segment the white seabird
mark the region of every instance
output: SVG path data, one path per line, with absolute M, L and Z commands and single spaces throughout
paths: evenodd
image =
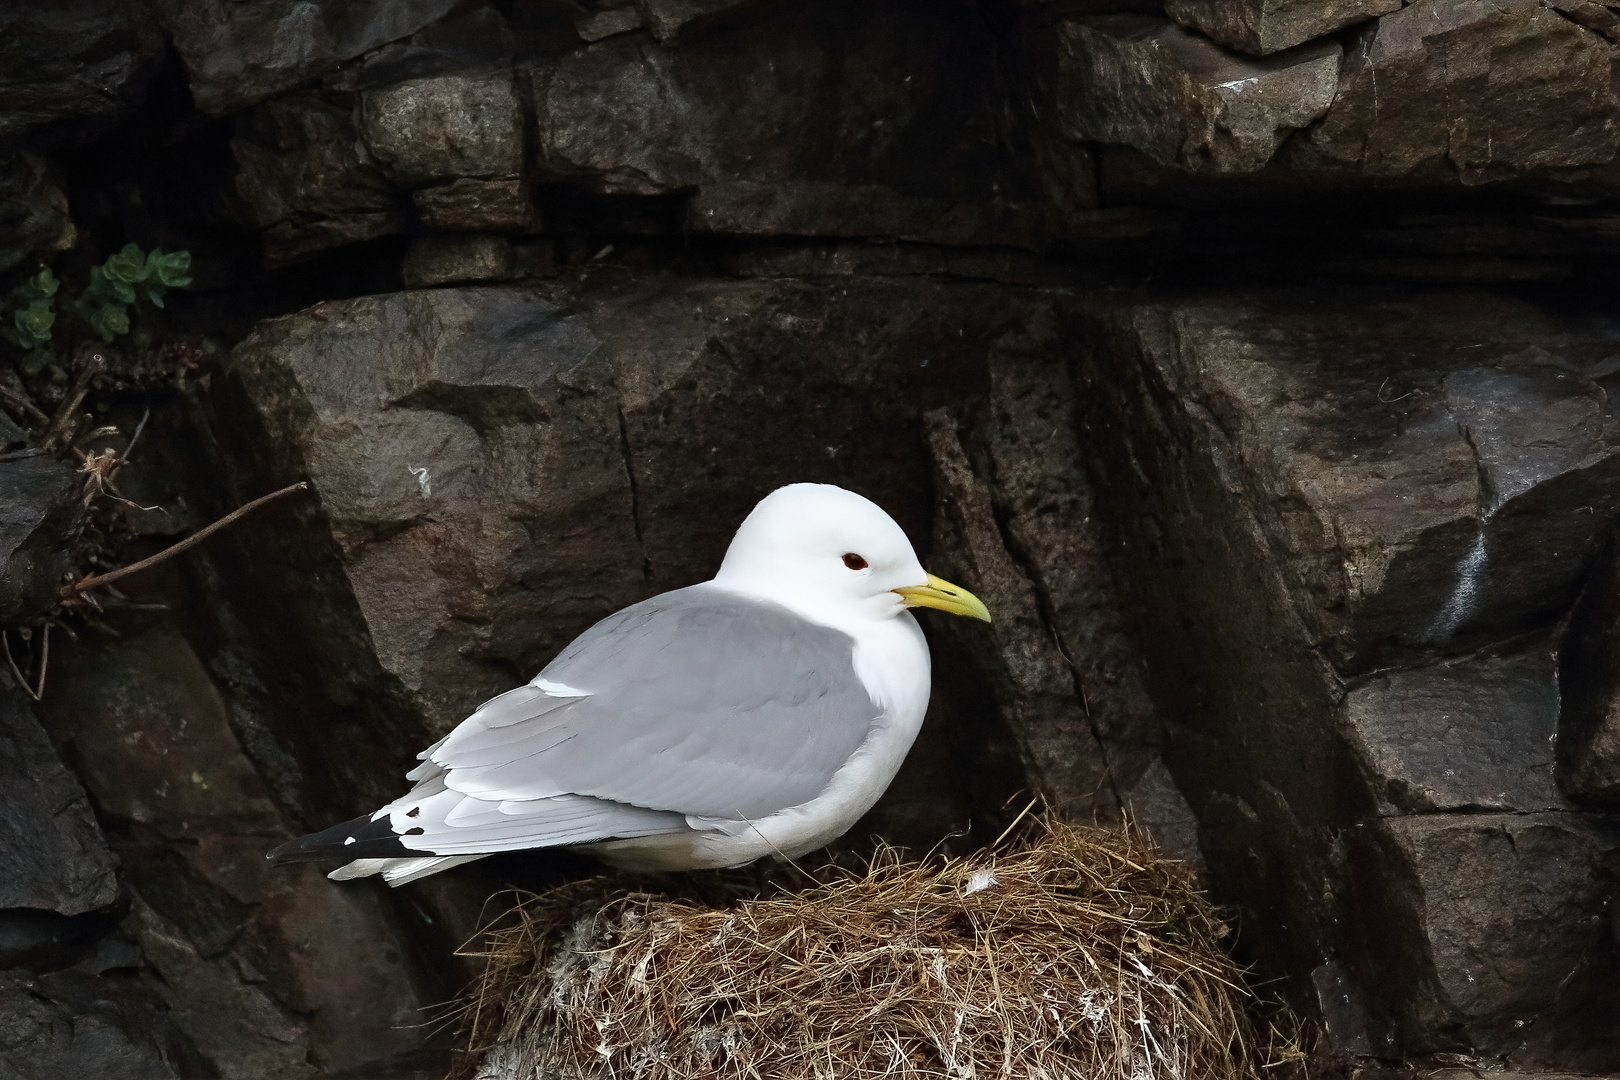
M 489 700 L 418 759 L 411 792 L 369 815 L 290 842 L 269 853 L 277 861 L 342 860 L 333 880 L 380 874 L 395 886 L 496 852 L 571 845 L 628 870 L 673 870 L 740 866 L 767 855 L 795 858 L 841 836 L 885 791 L 916 737 L 930 694 L 930 652 L 909 608 L 928 607 L 990 621 L 984 605 L 967 591 L 926 573 L 898 524 L 872 501 L 831 485 L 794 484 L 767 495 L 741 524 L 713 580 L 653 597 L 609 616 L 576 638 L 530 683 Z

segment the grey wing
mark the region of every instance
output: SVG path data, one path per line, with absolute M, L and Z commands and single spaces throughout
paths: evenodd
M 532 684 L 489 701 L 429 752 L 412 776 L 419 788 L 391 808 L 396 824 L 406 824 L 398 808 L 409 802 L 422 805 L 417 828 L 455 833 L 459 851 L 479 833 L 514 847 L 681 830 L 687 816 L 754 821 L 815 798 L 867 738 L 880 712 L 853 669 L 853 642 L 846 634 L 808 622 L 777 605 L 748 600 L 709 586 L 697 586 L 652 598 L 599 622 L 563 651 Z M 548 838 L 517 844 L 524 832 L 543 825 Z M 450 851 L 434 837 L 421 836 L 424 849 Z

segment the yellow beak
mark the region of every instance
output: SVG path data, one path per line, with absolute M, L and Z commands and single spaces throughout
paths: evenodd
M 908 608 L 925 607 L 991 622 L 991 616 L 984 604 L 970 592 L 929 573 L 926 585 L 904 587 L 891 590 L 902 597 L 903 605 Z

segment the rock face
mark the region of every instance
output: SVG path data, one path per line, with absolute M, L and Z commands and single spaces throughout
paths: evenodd
M 1347 50 L 1341 85 L 1332 110 L 1309 134 L 1309 155 L 1375 175 L 1406 174 L 1445 167 L 1472 181 L 1493 179 L 1504 172 L 1592 164 L 1612 160 L 1620 143 L 1620 108 L 1611 74 L 1613 51 L 1609 42 L 1548 7 L 1526 0 L 1483 6 L 1463 0 L 1422 0 L 1369 24 Z
M 694 190 L 686 217 L 687 229 L 713 233 L 889 236 L 968 243 L 1035 243 L 1034 231 L 1049 223 L 1021 197 L 1029 183 L 983 151 L 997 136 L 999 120 L 990 104 L 996 78 L 974 36 L 987 28 L 984 14 L 963 3 L 926 11 L 907 5 L 863 5 L 840 2 L 828 10 L 786 8 L 746 26 L 748 47 L 739 50 L 737 33 L 695 36 L 670 49 L 649 48 L 634 34 L 610 38 L 532 72 L 542 172 L 588 184 L 601 192 L 643 195 Z M 936 43 L 926 63 L 917 53 L 918 34 Z M 807 113 L 824 119 L 812 128 L 800 122 Z
M 522 166 L 521 111 L 509 72 L 499 72 L 487 75 L 449 75 L 406 81 L 363 94 L 360 110 L 361 130 L 365 142 L 391 178 L 412 186 L 462 177 L 496 177 L 518 173 Z
M 67 542 L 80 523 L 79 486 L 71 466 L 43 457 L 29 457 L 0 463 L 0 619 L 8 623 L 49 606 L 64 574 L 70 569 L 72 552 Z M 14 428 L 19 438 L 24 434 L 20 428 Z
M 5 1041 L 0 1050 L 0 1068 L 20 1080 L 50 1080 L 70 1076 L 93 1076 L 110 1080 L 169 1080 L 187 1075 L 179 1070 L 188 1064 L 184 1048 L 165 1033 L 161 1014 L 152 1005 L 116 991 L 107 993 L 96 977 L 75 971 L 50 974 L 37 980 L 0 976 L 0 1024 L 4 1025 Z
M 1613 806 L 1620 798 L 1620 644 L 1620 566 L 1610 552 L 1601 571 L 1592 578 L 1572 616 L 1569 633 L 1560 658 L 1559 681 L 1564 690 L 1557 735 L 1557 774 L 1559 786 L 1576 800 Z
M 1334 0 L 1326 3 L 1289 0 L 1279 3 L 1262 0 L 1169 0 L 1165 6 L 1166 13 L 1177 22 L 1200 31 L 1216 42 L 1250 55 L 1264 56 L 1334 32 L 1344 27 L 1400 9 L 1399 0 Z
M 159 0 L 158 11 L 190 73 L 192 89 L 199 110 L 216 115 L 232 112 L 318 77 L 369 50 L 407 36 L 444 16 L 455 6 L 452 0 L 412 0 L 362 3 L 265 0 L 227 4 L 196 0 Z
M 1550 779 L 1562 703 L 1553 635 L 1605 539 L 1614 455 L 1605 395 L 1607 341 L 1553 330 L 1550 311 L 1497 296 L 1333 297 L 1302 293 L 1286 300 L 1228 295 L 1123 309 L 1104 318 L 1086 373 L 1088 447 L 1098 465 L 1099 500 L 1168 736 L 1165 758 L 1197 814 L 1210 875 L 1245 906 L 1244 926 L 1266 926 L 1254 945 L 1275 966 L 1311 975 L 1327 1029 L 1342 1051 L 1390 1057 L 1451 1051 L 1525 1062 L 1610 1061 L 1615 1047 L 1595 1034 L 1566 1043 L 1592 1011 L 1612 1007 L 1601 971 L 1614 945 L 1601 926 L 1616 838 L 1610 821 L 1577 811 Z
M 7 773 L 0 790 L 0 849 L 6 852 L 6 865 L 0 875 L 0 909 L 25 908 L 72 916 L 111 906 L 118 897 L 116 861 L 107 847 L 81 786 L 62 766 L 44 732 L 26 706 L 24 695 L 8 674 L 2 676 L 5 696 L 0 699 L 0 765 Z
M 385 907 L 375 892 L 339 889 L 311 867 L 295 873 L 276 872 L 262 853 L 290 833 L 231 728 L 228 707 L 192 648 L 177 633 L 154 628 L 94 654 L 74 651 L 58 664 L 62 689 L 41 706 L 53 737 L 77 763 L 104 819 L 116 825 L 115 845 L 124 853 L 134 900 L 129 929 L 162 981 L 160 992 L 171 1022 L 222 1077 L 302 1077 L 316 1065 L 332 1071 L 370 1066 L 417 1049 L 422 1033 L 409 1027 L 423 1004 L 401 940 L 386 931 Z
M 17 0 L 0 14 L 0 145 L 26 138 L 37 146 L 52 147 L 81 143 L 127 116 L 137 104 L 163 48 L 161 33 L 142 5 L 130 5 L 111 0 Z
M 1068 138 L 1131 145 L 1161 163 L 1197 172 L 1241 174 L 1262 169 L 1290 133 L 1321 117 L 1333 103 L 1339 75 L 1340 49 L 1334 41 L 1320 42 L 1258 61 L 1236 56 L 1172 23 L 1143 16 L 1116 15 L 1069 20 L 1059 30 L 1062 52 L 1057 108 Z
M 5 238 L 0 244 L 0 272 L 11 269 L 37 253 L 66 249 L 74 243 L 76 235 L 67 213 L 67 198 L 49 178 L 43 160 L 25 152 L 16 152 L 0 163 L 0 231 Z
M 379 167 L 358 137 L 350 108 L 331 102 L 318 91 L 290 95 L 264 104 L 245 115 L 231 144 L 237 164 L 236 187 L 254 222 L 264 233 L 267 258 L 274 263 L 290 262 L 327 249 L 401 232 L 406 220 L 404 199 L 390 188 Z

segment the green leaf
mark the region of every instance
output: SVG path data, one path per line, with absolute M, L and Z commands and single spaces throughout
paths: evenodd
M 187 274 L 191 264 L 191 255 L 189 251 L 183 250 L 164 255 L 160 249 L 156 249 L 147 257 L 146 266 L 148 274 L 167 289 L 188 286 L 192 280 Z
M 30 300 L 49 299 L 55 295 L 59 287 L 59 283 L 52 273 L 49 267 L 45 267 L 36 275 L 24 282 L 19 290 L 27 295 Z
M 109 257 L 103 265 L 103 272 L 109 281 L 127 286 L 145 281 L 150 272 L 146 258 L 139 247 L 131 242 L 119 253 Z
M 99 307 L 89 320 L 92 327 L 106 342 L 111 343 L 115 337 L 128 332 L 130 328 L 130 323 L 127 309 L 123 304 L 109 303 Z
M 51 309 L 49 299 L 41 298 L 33 301 L 28 307 L 18 311 L 15 316 L 15 323 L 20 337 L 26 339 L 27 348 L 51 339 L 51 332 L 56 316 Z
M 162 309 L 165 305 L 162 298 L 167 290 L 164 285 L 148 281 L 146 285 L 146 295 L 148 300 L 155 306 Z

